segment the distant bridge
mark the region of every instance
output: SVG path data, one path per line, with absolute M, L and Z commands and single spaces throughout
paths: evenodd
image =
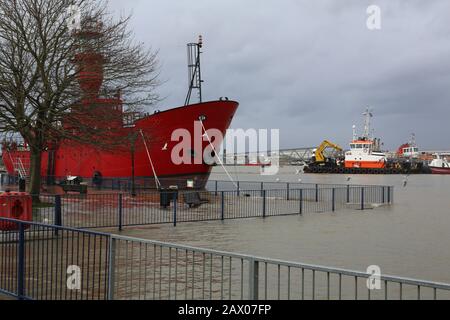
M 224 164 L 255 164 L 260 163 L 261 159 L 269 159 L 275 156 L 279 156 L 279 160 L 281 165 L 292 164 L 298 164 L 307 163 L 314 155 L 314 150 L 318 147 L 299 147 L 301 148 L 283 149 L 276 151 L 272 151 L 252 152 L 231 154 L 227 153 L 223 158 Z M 442 156 L 450 156 L 450 150 L 422 150 L 421 153 L 430 155 L 439 154 Z M 388 155 L 394 156 L 395 152 L 388 153 Z
M 300 147 L 302 148 L 284 149 L 273 151 L 252 152 L 231 154 L 227 153 L 223 156 L 224 164 L 256 164 L 261 162 L 261 158 L 269 159 L 275 156 L 279 157 L 280 164 L 299 164 L 308 162 L 314 154 L 314 150 L 318 147 Z

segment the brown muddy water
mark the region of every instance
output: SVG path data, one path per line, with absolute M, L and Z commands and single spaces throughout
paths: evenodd
M 350 181 L 355 184 L 379 184 L 395 186 L 395 205 L 364 211 L 343 210 L 335 213 L 307 214 L 300 216 L 293 216 L 220 221 L 197 223 L 181 223 L 175 228 L 170 225 L 163 225 L 127 228 L 120 234 L 129 236 L 254 255 L 285 260 L 365 271 L 369 265 L 379 265 L 383 274 L 387 274 L 450 283 L 450 176 L 426 175 L 409 176 L 395 175 L 388 176 L 380 175 L 353 175 Z M 347 184 L 348 175 L 316 175 L 296 174 L 297 169 L 293 167 L 286 167 L 276 176 L 261 176 L 257 168 L 229 168 L 233 178 L 243 181 L 298 182 L 300 178 L 303 183 L 338 183 Z M 229 180 L 222 170 L 218 167 L 212 175 L 212 179 Z

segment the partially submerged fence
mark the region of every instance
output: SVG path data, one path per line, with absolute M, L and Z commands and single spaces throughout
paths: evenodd
M 323 188 L 317 185 L 311 189 L 253 190 L 221 191 L 196 191 L 186 192 L 164 191 L 159 192 L 153 191 L 141 193 L 134 197 L 128 194 L 116 193 L 77 195 L 73 194 L 63 195 L 41 196 L 42 204 L 34 209 L 34 217 L 35 221 L 80 228 L 103 228 L 116 227 L 120 229 L 127 226 L 162 224 L 169 223 L 175 225 L 182 222 L 192 222 L 279 216 L 286 215 L 299 215 L 307 213 L 317 213 L 332 212 L 345 208 L 365 210 L 375 206 L 393 204 L 394 188 L 389 186 L 374 186 L 366 187 L 344 186 L 329 188 Z
M 304 182 L 275 182 L 263 181 L 259 182 L 251 181 L 241 181 L 219 180 L 209 179 L 206 184 L 206 190 L 215 192 L 226 191 L 253 190 L 286 190 L 322 188 L 339 188 L 343 186 L 342 184 L 312 183 Z M 110 177 L 101 179 L 101 183 L 96 182 L 93 178 L 83 178 L 83 181 L 90 187 L 97 190 L 130 192 L 132 189 L 132 179 L 128 177 L 124 178 L 119 178 Z M 154 177 L 135 177 L 135 192 L 144 192 L 158 189 Z M 187 187 L 187 183 L 186 179 L 172 178 L 160 178 L 159 180 L 166 185 L 173 185 L 183 189 Z M 13 176 L 6 174 L 0 174 L 0 185 L 18 185 L 19 180 L 17 176 Z M 48 178 L 44 177 L 41 182 L 46 185 L 48 182 L 57 183 L 66 179 L 68 177 L 51 177 L 50 182 Z M 195 190 L 199 187 L 199 181 L 193 181 Z M 365 185 L 351 184 L 355 187 L 370 187 L 370 185 Z
M 227 300 L 270 300 L 274 299 L 289 300 L 318 300 L 425 299 L 450 299 L 450 285 L 446 284 L 391 276 L 375 277 L 369 273 L 264 258 L 119 236 L 55 226 L 0 218 L 0 223 L 15 223 L 17 231 L 0 234 L 0 292 L 20 299 L 81 300 L 103 300 L 107 299 L 126 300 L 176 300 L 180 299 Z

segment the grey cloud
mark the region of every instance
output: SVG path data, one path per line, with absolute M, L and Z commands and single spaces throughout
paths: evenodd
M 351 125 L 362 125 L 361 113 L 370 105 L 375 113 L 374 125 L 377 133 L 391 150 L 408 140 L 410 133 L 415 132 L 422 148 L 450 148 L 449 133 L 445 120 L 449 118 L 450 84 L 450 24 L 448 17 L 450 2 L 445 0 L 428 1 L 374 0 L 370 1 L 306 0 L 302 1 L 292 0 L 213 0 L 180 1 L 176 0 L 136 0 L 128 1 L 110 0 L 111 12 L 134 12 L 132 25 L 138 40 L 160 50 L 162 78 L 168 81 L 160 88 L 161 95 L 168 97 L 159 108 L 173 107 L 183 103 L 187 88 L 185 43 L 196 40 L 197 34 L 203 34 L 205 39 L 203 62 L 206 98 L 211 99 L 226 96 L 240 101 L 241 106 L 233 123 L 234 127 L 281 128 L 282 147 L 312 146 L 327 138 L 345 146 L 351 136 Z M 382 31 L 369 31 L 366 27 L 366 7 L 371 4 L 378 4 L 382 10 Z

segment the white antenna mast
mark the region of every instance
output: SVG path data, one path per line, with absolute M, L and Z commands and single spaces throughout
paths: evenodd
M 363 116 L 365 116 L 364 135 L 363 137 L 367 139 L 370 139 L 371 133 L 371 119 L 373 116 L 372 112 L 371 112 L 370 108 L 367 108 L 365 113 L 363 113 Z

